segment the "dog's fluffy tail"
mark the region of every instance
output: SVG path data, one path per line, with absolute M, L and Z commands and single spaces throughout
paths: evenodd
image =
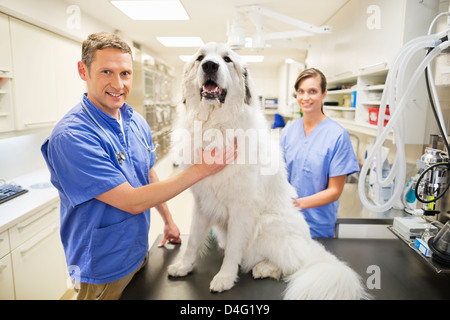
M 359 275 L 342 261 L 338 260 L 335 256 L 328 252 L 318 242 L 314 241 L 314 250 L 312 250 L 313 257 L 306 265 L 296 272 L 287 277 L 288 284 L 285 292 L 284 299 L 289 300 L 304 300 L 308 299 L 313 300 L 353 300 L 370 299 L 371 297 L 366 291 Z

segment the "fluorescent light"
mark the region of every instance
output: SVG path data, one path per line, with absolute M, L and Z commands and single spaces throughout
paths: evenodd
M 191 58 L 192 60 L 193 56 L 194 55 L 180 55 L 179 57 L 183 62 L 187 62 L 190 61 Z
M 134 20 L 189 20 L 188 14 L 179 0 L 138 0 L 134 1 L 111 1 L 112 4 L 129 17 Z
M 259 63 L 264 61 L 264 56 L 257 56 L 245 55 L 241 55 L 242 59 L 247 63 Z M 180 55 L 179 58 L 184 62 L 186 62 L 192 59 L 193 55 Z
M 260 63 L 264 61 L 264 56 L 261 56 L 243 55 L 241 56 L 244 61 L 248 63 Z
M 165 46 L 168 47 L 199 47 L 204 45 L 204 44 L 203 40 L 199 37 L 157 37 L 157 40 Z

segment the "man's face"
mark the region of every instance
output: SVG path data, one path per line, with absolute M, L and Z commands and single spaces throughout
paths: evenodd
M 118 119 L 119 110 L 123 105 L 131 90 L 132 82 L 132 59 L 130 53 L 125 53 L 118 49 L 114 48 L 105 48 L 107 49 L 97 50 L 88 72 L 85 63 L 79 62 L 78 66 L 80 77 L 87 82 L 88 98 L 98 107 L 106 113 Z

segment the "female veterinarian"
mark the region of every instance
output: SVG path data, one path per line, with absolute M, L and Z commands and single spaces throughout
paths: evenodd
M 132 86 L 132 59 L 130 47 L 116 35 L 105 33 L 89 35 L 82 47 L 82 60 L 78 64 L 79 75 L 87 83 L 87 94 L 83 95 L 79 104 L 69 111 L 57 125 L 41 149 L 50 171 L 52 184 L 58 189 L 61 201 L 61 237 L 68 265 L 78 272 L 74 279 L 80 281 L 77 299 L 118 299 L 136 271 L 145 263 L 148 250 L 148 235 L 150 224 L 150 208 L 155 207 L 165 222 L 163 245 L 166 241 L 179 242 L 179 231 L 173 220 L 165 202 L 203 178 L 224 168 L 228 157 L 234 161 L 235 156 L 220 152 L 202 153 L 203 162 L 161 183 L 153 167 L 155 160 L 155 148 L 152 142 L 150 129 L 144 119 L 125 103 Z
M 297 190 L 298 199 L 294 199 L 294 203 L 302 212 L 310 228 L 312 237 L 333 237 L 339 203 L 338 199 L 342 193 L 347 175 L 359 171 L 359 166 L 351 144 L 348 132 L 336 122 L 324 115 L 322 108 L 322 103 L 327 93 L 325 76 L 318 69 L 306 69 L 298 77 L 294 85 L 297 95 L 297 100 L 303 112 L 303 117 L 287 125 L 281 132 L 281 143 L 287 168 L 289 181 Z

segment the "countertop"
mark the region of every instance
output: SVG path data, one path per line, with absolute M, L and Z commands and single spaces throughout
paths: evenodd
M 358 188 L 358 183 L 345 183 L 343 191 L 339 200 L 340 204 L 338 210 L 337 224 L 388 224 L 386 225 L 392 224 L 394 217 L 412 216 L 403 210 L 393 208 L 384 212 L 373 212 L 363 206 L 359 197 Z
M 379 281 L 379 286 L 367 290 L 376 300 L 390 300 L 415 299 L 419 300 L 438 299 L 450 299 L 450 278 L 448 274 L 436 273 L 413 252 L 408 246 L 398 239 L 344 239 L 326 238 L 318 240 L 331 252 L 344 261 L 360 275 L 364 283 L 375 284 L 372 270 L 378 269 Z M 244 274 L 239 274 L 239 281 L 231 290 L 221 293 L 209 293 L 209 283 L 218 271 L 222 261 L 222 253 L 214 245 L 210 246 L 205 255 L 198 258 L 193 272 L 186 277 L 173 279 L 167 276 L 167 267 L 183 254 L 186 248 L 188 236 L 182 235 L 183 245 L 177 245 L 168 244 L 162 248 L 157 248 L 162 236 L 161 234 L 149 251 L 149 260 L 146 266 L 137 273 L 123 293 L 121 299 L 154 300 L 277 300 L 282 299 L 282 293 L 286 286 L 284 282 L 271 279 L 254 280 L 250 273 Z
M 15 183 L 29 190 L 29 192 L 1 204 L 0 205 L 0 232 L 7 229 L 53 202 L 58 201 L 59 197 L 57 190 L 50 184 L 50 175 L 47 168 L 42 169 L 7 181 L 7 183 Z M 338 212 L 337 224 L 393 224 L 393 217 L 402 216 L 408 216 L 408 214 L 402 210 L 393 209 L 379 213 L 370 211 L 361 204 L 359 197 L 356 183 L 346 183 L 342 194 L 339 200 L 340 204 Z
M 59 200 L 59 196 L 57 190 L 50 183 L 50 174 L 46 168 L 12 179 L 6 183 L 13 183 L 21 186 L 29 191 L 26 193 L 10 200 L 0 204 L 0 233 L 10 228 L 20 221 L 25 219 L 38 211 Z

